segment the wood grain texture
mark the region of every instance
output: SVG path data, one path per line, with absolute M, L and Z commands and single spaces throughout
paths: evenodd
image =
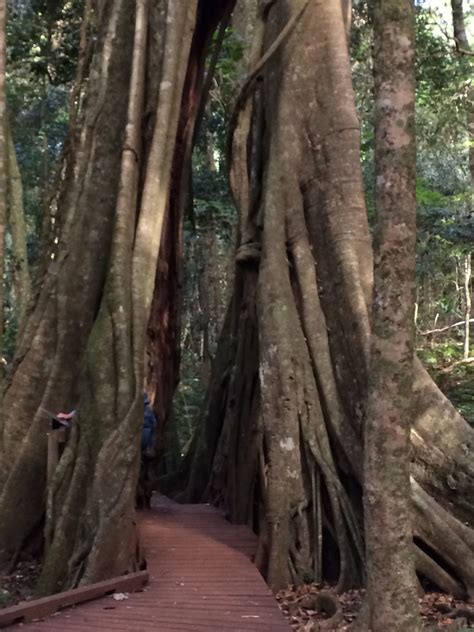
M 78 632 L 96 630 L 100 632 L 202 631 L 245 632 L 288 632 L 289 628 L 270 590 L 252 562 L 258 539 L 247 527 L 229 524 L 218 510 L 207 505 L 179 505 L 160 497 L 152 499 L 152 510 L 139 514 L 140 541 L 146 557 L 150 583 L 140 592 L 130 594 L 122 601 L 116 601 L 110 596 L 77 607 L 64 610 L 43 620 L 22 625 L 21 629 L 27 632 Z

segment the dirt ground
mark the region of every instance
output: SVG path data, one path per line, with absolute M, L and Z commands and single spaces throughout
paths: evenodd
M 295 589 L 291 588 L 278 593 L 277 598 L 282 611 L 288 619 L 292 629 L 296 632 L 317 632 L 322 631 L 349 632 L 361 609 L 365 595 L 365 590 L 352 590 L 336 597 L 329 586 L 321 586 L 314 584 L 308 584 Z M 427 630 L 443 630 L 449 632 L 474 630 L 474 619 L 474 605 L 467 602 L 459 601 L 443 593 L 429 591 L 420 600 L 420 606 L 423 622 Z M 338 605 L 335 611 L 331 602 L 331 596 L 333 602 Z M 323 599 L 318 599 L 318 595 L 323 595 Z M 324 599 L 324 595 L 328 595 L 328 599 Z
M 13 572 L 9 574 L 0 573 L 0 608 L 10 606 L 25 600 L 31 599 L 36 581 L 39 574 L 39 567 L 37 563 L 33 561 L 20 562 Z

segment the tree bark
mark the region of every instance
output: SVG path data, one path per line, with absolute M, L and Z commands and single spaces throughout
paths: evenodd
M 372 252 L 360 170 L 359 127 L 355 109 L 341 0 L 307 4 L 287 1 L 271 4 L 255 29 L 257 55 L 234 116 L 230 180 L 240 216 L 234 296 L 215 359 L 203 427 L 195 442 L 195 455 L 184 498 L 208 498 L 225 506 L 233 520 L 255 525 L 260 535 L 259 563 L 274 589 L 296 582 L 323 576 L 336 581 L 338 590 L 365 581 L 362 503 L 363 427 L 366 412 L 371 333 L 369 315 L 372 305 Z M 464 543 L 472 538 L 474 470 L 468 456 L 473 444 L 474 434 L 432 382 L 419 363 L 415 362 L 411 417 L 414 454 L 412 469 L 413 525 L 420 571 L 437 583 L 457 587 L 457 594 L 472 593 L 473 555 Z M 235 488 L 235 481 L 244 482 L 245 495 Z M 429 528 L 436 516 L 439 532 Z M 453 485 L 457 499 L 450 505 Z
M 303 216 L 297 200 L 303 196 L 298 180 L 304 184 L 307 209 L 315 202 L 315 178 L 302 160 L 308 146 L 316 153 L 319 138 L 333 151 L 331 127 L 340 128 L 346 152 L 358 154 L 358 136 L 355 110 L 340 108 L 332 121 L 328 116 L 334 106 L 322 85 L 321 76 L 317 82 L 309 77 L 317 64 L 343 74 L 348 95 L 342 103 L 350 103 L 352 97 L 348 71 L 341 63 L 347 53 L 341 5 L 335 2 L 320 11 L 318 20 L 314 9 L 309 4 L 302 20 L 293 21 L 295 30 L 275 54 L 298 71 L 290 77 L 280 73 L 274 57 L 268 62 L 264 76 L 264 90 L 256 92 L 252 124 L 243 125 L 249 114 L 247 105 L 242 108 L 234 134 L 231 179 L 241 215 L 241 234 L 237 260 L 242 271 L 235 279 L 247 278 L 251 288 L 258 280 L 258 306 L 260 337 L 260 385 L 256 379 L 258 360 L 252 348 L 253 361 L 244 349 L 229 362 L 233 379 L 225 384 L 225 396 L 219 387 L 208 411 L 223 410 L 216 401 L 228 402 L 222 430 L 211 429 L 212 415 L 208 419 L 208 436 L 216 436 L 217 446 L 213 470 L 222 474 L 218 480 L 222 498 L 232 507 L 235 496 L 226 481 L 234 480 L 229 467 L 220 465 L 235 459 L 233 437 L 240 437 L 239 423 L 245 423 L 244 436 L 250 437 L 255 446 L 245 464 L 247 486 L 266 508 L 264 522 L 260 522 L 262 563 L 274 588 L 285 585 L 289 579 L 322 573 L 322 556 L 313 554 L 311 542 L 321 542 L 323 516 L 305 494 L 301 473 L 308 470 L 309 494 L 313 500 L 321 495 L 321 473 L 314 459 L 324 467 L 337 528 L 333 538 L 340 539 L 342 552 L 348 552 L 344 516 L 348 510 L 347 524 L 353 524 L 356 546 L 361 554 L 360 538 L 343 487 L 338 485 L 320 405 L 316 398 L 312 354 L 318 354 L 322 372 L 329 379 L 321 386 L 327 389 L 328 401 L 334 413 L 334 423 L 339 423 L 348 430 L 341 440 L 349 447 L 353 431 L 346 425 L 339 397 L 328 397 L 334 393 L 325 327 L 319 303 L 316 279 L 311 278 L 310 246 L 304 226 L 309 210 Z M 281 12 L 271 9 L 260 29 L 260 40 L 264 34 L 269 48 L 285 25 L 301 15 L 302 7 L 283 3 Z M 361 239 L 356 249 L 364 247 L 363 224 L 359 224 L 358 202 L 354 196 L 349 205 L 341 204 L 347 211 L 345 217 Z M 235 520 L 251 522 L 263 514 L 248 497 L 238 515 L 230 511 Z M 241 281 L 237 281 L 234 300 L 238 310 L 233 322 L 249 322 L 245 317 L 251 303 L 241 299 Z M 295 102 L 296 95 L 314 105 L 305 118 L 289 116 L 289 111 L 299 112 Z M 341 265 L 350 270 L 359 257 L 350 245 L 342 255 Z M 360 279 L 356 279 L 349 300 L 363 309 Z M 334 39 L 334 24 L 336 28 L 334 46 L 346 53 L 332 57 L 334 50 L 326 35 L 330 31 Z M 359 174 L 347 172 L 348 178 L 363 195 Z M 343 567 L 346 580 L 355 568 L 344 554 Z M 308 48 L 306 65 L 295 42 L 304 41 Z M 307 300 L 303 314 L 297 315 L 295 301 L 300 308 L 303 294 Z M 259 268 L 259 234 L 263 226 L 263 250 Z M 244 391 L 241 386 L 236 397 L 231 394 L 239 383 L 249 385 Z M 293 263 L 287 277 L 287 247 Z M 254 144 L 248 154 L 246 148 L 249 133 Z M 260 190 L 259 181 L 262 173 L 266 174 L 264 188 Z M 313 423 L 318 431 L 317 439 L 310 428 Z M 304 333 L 297 321 L 304 318 Z M 299 435 L 301 429 L 305 438 L 301 446 Z M 295 539 L 300 541 L 301 551 L 294 546 Z M 311 350 L 305 345 L 304 337 L 310 340 Z M 312 168 L 316 156 L 310 150 Z M 196 479 L 192 476 L 192 484 L 196 493 Z M 279 310 L 282 319 L 273 320 Z M 222 370 L 215 372 L 221 382 Z M 323 105 L 317 105 L 322 93 Z M 357 452 L 357 440 L 351 443 Z
M 344 21 L 346 29 L 346 35 L 349 46 L 350 44 L 351 29 L 352 21 L 352 0 L 342 0 L 342 6 Z
M 470 324 L 472 320 L 471 317 L 471 306 L 472 302 L 471 295 L 471 280 L 472 276 L 471 267 L 471 252 L 464 254 L 463 270 L 464 300 L 464 330 L 463 353 L 463 358 L 467 360 L 470 356 Z
M 226 21 L 233 2 L 217 2 L 206 7 L 201 1 L 198 7 L 196 26 L 191 47 L 179 117 L 178 139 L 172 165 L 169 199 L 165 214 L 158 262 L 156 270 L 155 285 L 147 331 L 147 350 L 146 389 L 150 396 L 158 419 L 156 439 L 159 456 L 162 445 L 164 430 L 169 420 L 174 392 L 178 382 L 181 355 L 180 342 L 181 316 L 181 295 L 183 271 L 183 227 L 185 211 L 192 193 L 190 189 L 191 157 L 196 134 L 195 129 L 207 94 L 204 79 L 206 53 L 210 44 L 210 37 L 220 22 Z M 211 78 L 207 73 L 206 84 Z M 211 73 L 216 69 L 207 69 Z
M 465 25 L 463 5 L 463 0 L 451 0 L 451 4 L 453 21 L 454 38 L 458 47 L 463 50 L 468 51 L 470 50 L 469 42 Z
M 1 438 L 1 465 L 2 499 L 15 490 L 9 491 L 11 476 L 18 476 L 18 489 L 25 489 L 25 519 L 31 528 L 41 514 L 41 498 L 44 491 L 44 479 L 41 473 L 45 452 L 45 443 L 37 439 L 45 433 L 45 420 L 39 408 L 43 406 L 49 410 L 67 409 L 77 397 L 74 383 L 80 371 L 85 346 L 100 296 L 110 245 L 107 235 L 111 232 L 120 164 L 121 132 L 123 125 L 127 95 L 122 94 L 123 85 L 128 85 L 130 50 L 126 43 L 129 39 L 130 14 L 118 14 L 116 8 L 101 25 L 96 58 L 91 78 L 90 103 L 84 126 L 81 145 L 75 157 L 74 174 L 62 199 L 63 224 L 57 254 L 52 262 L 33 312 L 18 343 L 12 377 L 5 394 L 9 414 L 4 417 Z M 13 466 L 23 458 L 37 464 L 38 470 L 31 466 L 31 481 L 24 479 L 20 469 Z M 32 508 L 28 510 L 29 483 L 34 489 Z M 76 265 L 80 259 L 82 263 L 79 273 Z M 99 206 L 102 213 L 92 213 Z M 1 538 L 2 546 L 9 538 Z M 90 169 L 90 165 L 97 164 L 97 169 Z M 18 525 L 17 533 L 22 531 L 22 525 Z M 14 547 L 17 538 L 12 534 Z M 1 511 L 3 520 L 7 512 Z
M 13 272 L 13 283 L 18 321 L 22 323 L 30 300 L 32 287 L 27 254 L 27 233 L 23 200 L 23 186 L 17 160 L 15 147 L 10 127 L 8 125 L 7 136 L 8 178 L 8 220 L 11 232 L 12 240 Z
M 74 82 L 69 98 L 68 125 L 69 123 L 70 134 L 67 140 L 69 145 L 68 151 L 74 151 L 75 146 L 78 133 L 77 125 L 78 119 L 81 109 L 81 92 L 83 88 L 83 83 L 87 68 L 88 59 L 90 51 L 90 42 L 89 31 L 93 14 L 93 9 L 92 0 L 85 0 L 79 38 L 79 51 Z
M 460 54 L 470 55 L 472 52 L 465 25 L 463 6 L 462 0 L 451 0 L 454 36 L 457 49 Z M 464 308 L 465 324 L 463 357 L 468 359 L 470 351 L 470 336 L 471 298 L 471 252 L 466 252 L 464 262 Z M 467 97 L 467 107 L 466 116 L 468 139 L 468 158 L 471 190 L 470 193 L 471 205 L 474 201 L 474 89 L 471 84 Z
M 193 112 L 197 105 L 206 49 L 213 28 L 230 3 L 185 3 L 112 0 L 100 10 L 99 31 L 84 109 L 84 122 L 61 200 L 60 239 L 57 254 L 20 340 L 12 379 L 6 394 L 10 404 L 2 429 L 2 495 L 0 499 L 0 558 L 3 564 L 22 553 L 44 519 L 46 423 L 41 409 L 56 410 L 75 404 L 80 413 L 48 491 L 45 536 L 46 553 L 38 590 L 42 594 L 135 569 L 138 562 L 134 501 L 139 465 L 140 428 L 142 423 L 146 332 L 155 285 L 158 256 L 167 212 L 179 227 L 172 195 L 180 184 L 173 165 L 186 172 L 194 123 Z
M 138 166 L 142 164 L 139 144 L 143 101 L 148 1 L 137 2 L 133 61 L 125 141 L 123 146 L 121 174 L 109 271 L 99 313 L 92 329 L 86 352 L 84 377 L 80 386 L 80 413 L 89 417 L 95 426 L 109 427 L 90 463 L 95 472 L 87 500 L 73 478 L 67 490 L 61 489 L 65 472 L 58 472 L 58 487 L 49 494 L 46 536 L 51 540 L 39 585 L 40 592 L 48 593 L 67 583 L 89 583 L 136 568 L 137 545 L 135 527 L 134 494 L 138 474 L 140 430 L 142 420 L 146 329 L 152 299 L 161 233 L 166 206 L 185 75 L 196 16 L 197 3 L 181 8 L 166 5 L 166 29 L 162 34 L 161 83 L 154 111 L 155 123 L 148 153 L 142 191 L 138 201 Z M 71 539 L 71 533 L 78 523 L 62 507 L 84 502 L 83 518 L 80 522 L 81 532 Z M 74 563 L 74 574 L 64 564 L 65 549 Z M 85 449 L 79 438 L 77 461 Z M 112 481 L 109 476 L 111 465 L 114 473 Z M 115 406 L 109 394 L 111 387 Z
M 416 279 L 416 158 L 415 135 L 415 71 L 414 12 L 411 0 L 391 0 L 374 3 L 375 148 L 376 208 L 375 266 L 370 376 L 364 440 L 364 514 L 369 612 L 369 628 L 374 632 L 386 631 L 387 621 L 394 632 L 417 631 L 421 629 L 412 540 L 410 487 L 410 413 L 412 408 L 414 365 L 414 314 Z
M 7 212 L 7 179 L 6 175 L 7 169 L 6 121 L 6 90 L 5 86 L 6 72 L 6 0 L 0 0 L 0 423 L 3 416 L 3 373 L 4 369 L 3 364 L 3 344 L 2 344 L 4 329 L 4 285 L 3 281 L 5 264 L 5 235 Z

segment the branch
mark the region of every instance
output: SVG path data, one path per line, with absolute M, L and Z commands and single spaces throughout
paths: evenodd
M 230 121 L 227 145 L 227 163 L 230 164 L 230 158 L 232 154 L 232 149 L 234 137 L 234 132 L 236 127 L 239 114 L 243 108 L 252 90 L 255 81 L 266 64 L 278 49 L 286 38 L 302 15 L 310 0 L 305 0 L 298 11 L 292 17 L 284 27 L 266 51 L 254 66 L 245 80 L 242 85 L 235 104 L 233 113 Z M 266 14 L 273 4 L 273 2 L 268 2 L 264 7 L 264 14 Z
M 470 56 L 474 56 L 474 51 L 468 50 L 457 46 L 457 52 L 464 55 Z
M 451 328 L 463 325 L 465 325 L 466 321 L 462 320 L 453 324 L 448 325 L 444 327 L 423 332 L 418 332 L 418 334 L 424 336 L 429 335 L 435 333 L 439 333 L 447 330 Z M 467 322 L 472 323 L 474 322 L 474 318 L 472 318 Z
M 451 373 L 453 369 L 459 366 L 464 365 L 469 365 L 474 363 L 474 357 L 467 357 L 469 358 L 464 358 L 456 361 L 451 364 L 448 366 L 439 370 L 440 375 L 441 374 L 446 374 Z

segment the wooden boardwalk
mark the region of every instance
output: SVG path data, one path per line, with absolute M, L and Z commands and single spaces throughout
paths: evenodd
M 96 632 L 172 632 L 220 632 L 289 632 L 289 624 L 285 621 L 271 592 L 249 558 L 255 553 L 256 538 L 247 527 L 230 525 L 218 510 L 206 505 L 179 505 L 159 497 L 151 511 L 140 514 L 140 535 L 147 559 L 150 582 L 143 592 L 130 594 L 127 599 L 116 601 L 110 596 L 60 612 L 42 621 L 22 625 L 21 629 L 27 632 Z

